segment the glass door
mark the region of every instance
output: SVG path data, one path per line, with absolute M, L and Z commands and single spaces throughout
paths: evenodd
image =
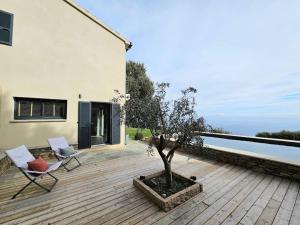
M 94 145 L 104 144 L 108 142 L 108 122 L 109 116 L 106 104 L 96 103 L 92 103 L 91 128 L 91 144 Z

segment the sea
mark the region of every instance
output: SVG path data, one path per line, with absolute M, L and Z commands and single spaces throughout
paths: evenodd
M 257 117 L 207 117 L 206 122 L 214 127 L 218 127 L 228 131 L 232 134 L 250 136 L 255 136 L 256 133 L 265 131 L 268 132 L 278 132 L 283 130 L 296 131 L 300 131 L 300 118 L 295 117 L 289 118 L 279 118 Z M 300 148 L 296 147 L 283 146 L 277 145 L 258 143 L 243 141 L 229 140 L 217 138 L 205 137 L 204 140 L 204 144 L 206 144 L 223 147 L 247 151 L 277 157 L 284 160 L 291 160 L 295 161 L 300 162 Z

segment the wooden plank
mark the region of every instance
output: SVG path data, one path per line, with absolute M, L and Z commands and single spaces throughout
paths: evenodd
M 264 191 L 262 194 L 254 204 L 249 210 L 242 220 L 241 219 L 240 224 L 245 225 L 250 225 L 254 224 L 262 213 L 272 196 L 274 192 L 275 192 L 281 181 L 281 178 L 275 177 L 272 181 Z
M 158 214 L 161 209 L 160 209 L 155 205 L 153 205 L 151 206 L 145 210 L 141 212 L 140 213 L 135 215 L 124 221 L 118 224 L 126 225 L 129 225 L 136 224 L 142 221 L 147 218 L 151 218 L 153 215 Z
M 235 186 L 232 187 L 230 191 L 226 193 L 219 199 L 210 206 L 200 214 L 196 217 L 189 221 L 187 224 L 192 225 L 200 225 L 205 223 L 206 222 L 217 212 L 233 198 L 253 180 L 255 179 L 255 174 L 253 174 L 248 171 L 247 171 L 243 174 L 246 176 L 242 176 L 238 177 L 241 179 L 236 179 Z
M 214 193 L 216 191 L 220 188 L 221 188 L 221 182 L 220 178 L 223 177 L 228 177 L 230 174 L 232 177 L 236 175 L 238 171 L 234 166 L 230 165 L 227 165 L 221 168 L 223 169 L 218 171 L 217 173 L 213 172 L 210 176 L 208 173 L 206 180 L 202 180 L 202 182 L 204 186 L 204 192 L 201 193 L 188 201 L 184 203 L 167 213 L 160 211 L 154 215 L 150 217 L 145 219 L 137 224 L 141 225 L 148 224 L 154 224 L 152 223 L 160 224 L 167 223 L 166 221 L 172 222 L 174 219 L 188 211 L 188 210 L 193 207 L 191 206 L 197 204 L 199 201 L 210 193 Z M 223 184 L 226 184 L 226 178 L 224 181 L 223 179 Z
M 111 212 L 120 208 L 126 209 L 131 206 L 132 207 L 140 205 L 148 200 L 141 193 L 133 192 L 125 196 L 111 200 L 107 201 L 103 201 L 99 200 L 91 204 L 80 207 L 76 209 L 72 212 L 68 211 L 66 214 L 62 213 L 56 216 L 49 219 L 43 219 L 41 224 L 51 224 L 55 223 L 64 224 L 85 224 L 101 216 L 103 216 Z M 33 224 L 31 221 L 27 223 L 22 224 Z
M 74 220 L 74 217 L 69 217 L 60 221 L 60 224 L 85 224 L 92 223 L 96 220 L 97 221 L 101 220 L 101 221 L 105 222 L 113 218 L 114 215 L 119 215 L 139 206 L 143 205 L 145 203 L 150 203 L 150 202 L 147 198 L 142 195 L 143 196 L 137 199 L 135 198 L 129 198 L 125 201 L 122 202 L 118 201 L 114 202 L 114 204 L 110 204 L 109 207 L 102 208 L 102 205 L 100 208 L 99 206 L 94 208 L 90 211 L 86 213 L 87 212 L 79 212 L 81 213 L 76 215 L 76 220 Z
M 291 218 L 292 212 L 293 211 L 297 195 L 298 195 L 299 187 L 299 183 L 294 181 L 293 181 L 290 186 L 281 205 L 279 210 L 274 220 L 273 224 L 276 225 L 288 225 Z
M 161 223 L 166 224 L 173 222 L 174 223 L 184 223 L 185 220 L 189 221 L 191 217 L 192 218 L 193 218 L 198 215 L 202 212 L 208 207 L 207 205 L 202 203 L 202 201 L 209 197 L 220 190 L 229 183 L 230 183 L 242 174 L 243 170 L 242 172 L 238 167 L 234 167 L 234 173 L 226 174 L 219 176 L 215 180 L 218 182 L 216 186 L 216 184 L 212 184 L 211 188 L 208 188 L 209 192 L 205 193 L 201 196 L 192 204 L 183 208 L 178 212 L 179 211 L 174 211 L 174 213 L 167 216 L 161 220 L 156 223 L 159 224 Z
M 106 219 L 106 221 L 101 218 L 99 218 L 87 224 L 93 224 L 97 225 L 101 224 L 106 225 L 115 225 L 125 221 L 138 214 L 141 213 L 147 209 L 154 205 L 155 204 L 150 201 L 150 200 L 145 203 L 136 207 L 132 207 L 132 210 L 130 205 L 130 208 L 122 209 L 117 210 L 109 214 L 110 219 Z
M 82 193 L 85 195 L 92 193 L 96 190 L 98 190 L 101 194 L 101 188 L 108 189 L 109 185 L 114 185 L 113 189 L 117 188 L 120 183 L 119 182 L 121 181 L 128 180 L 129 177 L 131 177 L 131 173 L 127 174 L 128 175 L 122 174 L 118 179 L 118 176 L 111 176 L 115 178 L 114 179 L 107 182 L 102 182 L 99 179 L 99 183 L 95 180 L 92 182 L 94 185 L 89 184 L 76 186 L 76 189 L 59 189 L 63 191 L 59 193 L 54 191 L 48 194 L 42 198 L 41 199 L 37 199 L 35 198 L 30 201 L 25 201 L 25 204 L 18 204 L 17 207 L 12 208 L 8 211 L 0 213 L 1 217 L 12 215 L 16 216 L 18 212 L 31 209 L 35 207 L 37 208 L 41 208 L 45 204 L 49 206 L 50 203 L 54 203 L 55 206 L 58 206 L 61 201 L 65 202 L 66 201 L 71 201 L 73 196 L 73 198 L 84 197 L 81 195 L 77 195 L 83 192 L 81 191 L 84 190 L 86 191 Z M 46 204 L 45 200 L 47 200 Z
M 47 204 L 48 208 L 42 212 L 38 212 L 37 214 L 32 214 L 32 210 L 28 211 L 29 215 L 30 216 L 24 217 L 24 215 L 22 219 L 28 219 L 31 217 L 36 217 L 41 215 L 42 214 L 47 214 L 48 217 L 55 215 L 56 211 L 57 211 L 61 212 L 61 208 L 63 208 L 65 212 L 68 208 L 71 212 L 76 206 L 73 204 L 77 204 L 77 208 L 82 201 L 82 204 L 88 204 L 92 202 L 87 200 L 91 199 L 93 202 L 99 195 L 99 198 L 105 198 L 108 196 L 104 194 L 107 193 L 109 194 L 109 196 L 115 194 L 115 196 L 118 192 L 122 192 L 126 189 L 116 189 L 114 188 L 108 192 L 109 191 L 102 192 L 100 191 L 108 188 L 104 185 L 103 189 L 97 189 L 97 188 L 91 191 L 87 197 L 88 198 L 85 198 L 86 192 L 81 193 L 83 194 L 78 195 L 74 195 L 73 199 L 75 200 L 71 201 L 70 202 L 70 198 L 63 198 L 58 201 L 53 201 L 53 205 L 49 205 L 48 201 Z M 125 177 L 127 180 L 127 190 L 129 186 L 132 190 L 132 183 L 128 180 L 129 179 Z M 39 211 L 40 206 L 38 205 L 34 205 L 33 207 Z M 62 204 L 58 204 L 61 200 Z M 95 190 L 98 190 L 95 195 Z M 16 216 L 16 213 L 12 215 Z
M 263 179 L 266 176 L 262 174 L 258 174 L 253 182 L 252 182 L 244 189 L 240 192 L 230 201 L 222 208 L 211 218 L 204 224 L 206 225 L 210 225 L 221 224 L 240 203 L 252 192 Z
M 256 188 L 253 192 L 249 194 L 245 200 L 226 218 L 222 224 L 223 225 L 235 225 L 239 223 L 239 222 L 251 207 L 259 197 L 271 181 L 272 180 L 272 176 L 266 176 L 263 180 Z
M 69 192 L 67 190 L 67 193 L 71 192 L 69 193 L 73 193 L 70 189 Z M 56 197 L 56 195 L 55 195 L 51 197 Z M 13 214 L 16 212 L 11 212 Z M 51 200 L 52 200 L 52 198 L 48 199 Z M 125 179 L 129 179 L 127 178 L 125 177 Z M 49 193 L 49 195 L 51 194 L 53 193 Z M 57 203 L 55 202 L 54 200 L 55 204 Z M 47 204 L 49 203 L 48 201 Z M 39 208 L 41 207 L 36 207 Z M 82 190 L 81 189 L 81 191 L 82 191 Z M 60 196 L 59 195 L 59 197 L 60 197 Z M 63 198 L 62 197 L 62 199 L 63 199 Z
M 290 181 L 285 179 L 286 180 L 282 180 L 280 184 L 270 200 L 255 224 L 258 225 L 271 225 L 280 207 L 281 203 L 282 202 L 287 191 L 290 183 Z
M 13 201 L 8 198 L 23 185 L 26 181 L 21 173 L 12 168 L 5 176 L 0 177 L 0 223 L 7 224 L 124 224 L 174 224 L 204 224 L 208 225 L 221 224 L 255 223 L 259 225 L 273 223 L 275 216 L 279 222 L 286 221 L 281 218 L 289 218 L 289 222 L 293 225 L 299 224 L 300 199 L 299 194 L 299 183 L 292 182 L 296 185 L 294 189 L 289 185 L 290 181 L 285 179 L 278 185 L 272 176 L 260 174 L 231 165 L 216 162 L 187 155 L 176 154 L 173 160 L 173 170 L 187 176 L 195 175 L 204 186 L 204 191 L 198 195 L 167 213 L 162 211 L 132 185 L 132 178 L 141 175 L 147 175 L 164 167 L 159 156 L 149 157 L 143 152 L 136 150 L 125 152 L 106 150 L 99 152 L 93 149 L 83 154 L 81 158 L 84 165 L 77 170 L 67 173 L 63 169 L 54 173 L 61 179 L 51 193 L 46 193 L 33 186 Z M 50 179 L 43 179 L 42 183 L 47 183 Z M 294 196 L 294 204 L 290 201 Z M 136 145 L 137 150 L 140 145 Z
M 99 172 L 100 173 L 93 173 L 94 177 L 96 176 L 94 175 L 98 175 L 98 178 L 99 176 L 102 180 L 103 178 L 101 177 L 104 177 L 104 179 L 107 179 L 103 173 Z M 65 174 L 63 178 L 62 176 L 62 180 L 58 183 L 58 185 L 62 183 L 66 184 L 65 182 L 66 178 L 65 180 Z M 84 185 L 86 180 L 85 178 L 84 180 L 84 175 L 83 177 L 79 177 L 79 179 L 77 176 L 78 179 L 83 182 Z M 23 198 L 19 198 L 19 197 L 13 202 L 19 201 L 21 201 L 19 200 Z M 122 171 L 122 170 L 117 173 L 125 173 L 123 172 Z M 78 186 L 78 185 L 77 181 L 75 185 Z M 52 191 L 54 192 L 57 190 L 55 189 Z M 64 173 L 67 175 L 70 173 Z M 126 166 L 128 167 L 127 171 L 130 167 Z M 135 166 L 135 170 L 137 169 Z M 85 169 L 87 168 L 83 168 L 81 169 Z M 124 171 L 126 171 L 125 168 Z M 11 202 L 11 201 L 12 200 L 8 201 Z M 74 181 L 73 179 L 72 181 Z M 156 165 L 157 167 L 157 164 Z
M 300 223 L 300 189 L 299 189 L 297 198 L 295 204 L 292 214 L 291 220 L 290 221 L 290 225 L 299 225 Z
M 88 173 L 90 174 L 87 176 L 85 173 L 81 178 L 79 173 L 76 177 L 76 181 L 81 181 L 79 180 L 86 181 L 89 176 L 90 178 L 91 177 L 90 181 L 94 180 L 92 178 L 98 177 L 98 179 L 106 180 L 106 177 L 100 175 L 104 174 L 94 170 L 93 172 Z M 63 177 L 57 176 L 61 179 L 60 181 L 57 185 L 57 186 L 61 184 L 62 183 L 64 183 L 64 185 L 68 184 L 72 184 L 69 186 L 72 186 L 73 180 L 68 180 L 68 177 L 70 173 L 64 173 Z M 28 197 L 28 196 L 31 197 L 33 196 L 28 193 L 32 194 L 31 191 L 36 191 L 36 190 L 41 193 L 43 193 L 45 192 L 36 186 L 32 185 L 32 186 L 25 190 L 24 195 Z M 6 194 L 10 192 L 9 197 L 10 197 L 18 190 L 14 190 L 19 187 L 14 186 L 14 188 L 10 188 L 10 189 L 6 191 Z M 9 199 L 6 203 L 15 202 L 22 200 L 22 195 L 19 195 L 17 199 L 11 200 Z M 53 189 L 52 193 L 56 192 L 57 188 Z M 28 182 L 25 179 L 24 178 L 24 184 Z M 131 167 L 135 170 L 137 169 L 135 167 Z M 87 168 L 79 168 L 84 170 Z M 119 169 L 119 170 L 122 174 L 122 170 Z M 3 199 L 3 196 L 0 197 Z M 86 182 L 82 182 L 83 184 Z M 22 187 L 21 185 L 19 188 Z M 130 168 L 129 166 L 128 170 Z M 56 175 L 55 172 L 54 175 Z
M 111 201 L 115 199 L 119 199 L 121 201 L 127 198 L 123 198 L 124 194 L 129 194 L 133 193 L 137 194 L 134 189 L 130 188 L 131 189 L 125 189 L 120 191 L 120 193 L 113 192 L 106 195 L 100 195 L 89 196 L 89 198 L 81 201 L 76 201 L 70 202 L 74 204 L 63 204 L 56 207 L 54 204 L 53 206 L 49 205 L 48 207 L 44 208 L 37 207 L 28 211 L 22 212 L 25 214 L 19 213 L 16 218 L 15 216 L 11 217 L 6 217 L 5 220 L 12 220 L 12 222 L 20 222 L 24 223 L 27 221 L 36 221 L 38 220 L 43 221 L 49 219 L 49 220 L 53 217 L 57 218 L 60 214 L 64 214 L 64 217 L 68 216 L 71 211 L 71 214 L 73 210 L 77 210 L 79 206 L 80 207 L 83 207 L 88 204 L 96 204 L 100 201 L 104 203 Z M 81 197 L 80 196 L 76 199 L 80 199 Z M 37 209 L 41 209 L 40 211 Z M 14 220 L 11 219 L 13 218 Z
M 208 179 L 209 178 L 214 176 L 219 173 L 227 170 L 228 169 L 233 168 L 233 166 L 229 164 L 224 164 L 226 165 L 221 166 L 213 171 L 211 172 L 207 172 L 206 175 L 205 175 L 202 177 L 197 179 L 198 182 L 201 182 Z
M 195 197 L 186 202 L 172 210 L 168 213 L 158 219 L 154 220 L 153 221 L 152 219 L 150 224 L 160 225 L 161 224 L 168 224 L 176 220 L 177 218 L 182 217 L 186 218 L 189 217 L 194 217 L 193 215 L 197 215 L 204 210 L 208 206 L 200 202 L 202 201 L 209 196 L 214 193 L 221 189 L 222 187 L 231 181 L 242 172 L 235 167 L 233 167 L 233 169 L 226 172 L 221 172 L 211 177 L 211 179 L 215 178 L 215 179 L 203 186 L 206 187 L 203 192 L 199 194 Z M 145 223 L 138 223 L 141 224 L 148 224 L 148 221 L 142 221 Z M 209 179 L 205 180 L 208 181 Z
M 237 182 L 241 181 L 238 179 L 236 180 L 235 181 L 230 183 L 222 188 L 221 190 L 217 192 L 213 195 L 203 201 L 203 203 L 204 203 L 209 206 L 214 203 L 214 202 L 220 198 L 226 193 L 232 189 L 237 183 Z M 242 170 L 245 171 L 245 172 L 242 177 L 239 177 L 242 179 L 248 175 L 249 173 L 250 175 L 250 170 L 246 171 L 248 170 Z
M 171 223 L 172 225 L 179 224 L 177 225 L 181 224 L 185 224 L 189 222 L 194 218 L 199 215 L 204 211 L 207 210 L 208 207 L 205 203 L 206 208 L 203 210 L 201 210 L 201 211 L 196 208 L 196 209 L 193 208 L 188 211 L 188 212 L 183 215 L 175 219 L 174 222 Z M 223 187 L 228 185 L 226 183 L 222 183 Z M 200 205 L 203 204 L 201 201 Z M 213 224 L 215 224 L 214 222 Z M 250 180 L 251 182 L 251 179 Z
M 55 207 L 53 209 L 51 206 L 51 209 L 52 213 Z M 36 208 L 39 209 L 40 209 L 40 207 Z M 130 183 L 131 185 L 131 182 Z M 79 197 L 79 196 L 78 195 L 78 197 Z M 80 197 L 81 197 L 81 196 L 80 195 Z M 50 210 L 50 209 L 49 208 L 49 210 Z

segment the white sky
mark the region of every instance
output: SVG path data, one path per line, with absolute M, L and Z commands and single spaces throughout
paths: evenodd
M 175 98 L 180 90 L 191 85 L 198 89 L 197 99 L 199 115 L 210 116 L 234 116 L 265 117 L 300 118 L 300 0 L 226 0 L 222 1 L 216 0 L 177 0 L 152 0 L 112 0 L 108 1 L 100 0 L 76 0 L 79 4 L 108 25 L 133 42 L 133 47 L 127 54 L 128 59 L 144 63 L 151 79 L 156 82 L 165 81 L 171 83 L 170 96 Z

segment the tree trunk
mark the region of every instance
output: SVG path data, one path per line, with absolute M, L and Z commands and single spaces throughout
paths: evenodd
M 171 163 L 165 162 L 164 161 L 165 173 L 166 179 L 168 188 L 171 188 L 173 183 L 173 180 L 171 168 Z

